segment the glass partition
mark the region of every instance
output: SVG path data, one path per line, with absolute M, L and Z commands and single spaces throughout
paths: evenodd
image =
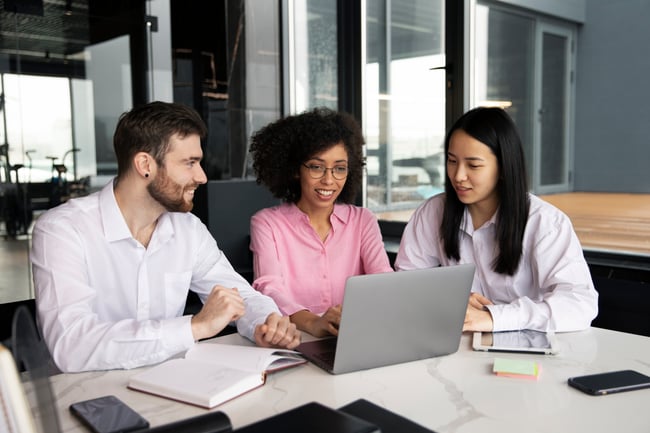
M 365 25 L 366 53 L 364 79 L 364 128 L 367 141 L 367 164 L 366 205 L 384 219 L 405 220 L 421 201 L 443 190 L 444 163 L 443 144 L 445 129 L 445 102 L 444 1 L 380 0 L 367 0 L 366 5 Z
M 337 0 L 287 0 L 284 6 L 287 35 L 284 45 L 286 55 L 285 66 L 285 81 L 287 88 L 289 105 L 288 110 L 291 114 L 299 113 L 311 108 L 320 107 L 338 108 L 338 75 L 337 14 Z
M 28 255 L 32 222 L 44 211 L 74 196 L 82 195 L 102 186 L 117 171 L 112 148 L 112 134 L 119 115 L 133 106 L 134 95 L 151 84 L 132 77 L 144 77 L 147 63 L 132 65 L 134 59 L 147 59 L 145 40 L 145 0 L 140 0 L 119 5 L 97 0 L 58 2 L 32 0 L 21 2 L 3 2 L 0 10 L 0 132 L 0 303 L 24 300 L 33 297 Z

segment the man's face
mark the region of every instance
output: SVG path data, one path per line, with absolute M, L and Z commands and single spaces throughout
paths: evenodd
M 199 135 L 189 135 L 183 138 L 175 134 L 170 138 L 170 149 L 166 155 L 163 164 L 147 187 L 149 194 L 169 212 L 189 212 L 193 206 L 194 192 L 199 185 L 207 182 L 207 178 L 200 164 L 202 153 Z

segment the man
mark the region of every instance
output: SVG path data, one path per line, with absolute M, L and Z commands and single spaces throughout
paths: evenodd
M 118 167 L 117 177 L 100 191 L 85 197 L 72 200 L 45 213 L 38 219 L 33 232 L 32 262 L 38 318 L 45 340 L 56 364 L 64 372 L 138 367 L 159 362 L 188 349 L 198 340 L 214 336 L 235 320 L 240 334 L 254 341 L 260 346 L 294 348 L 300 343 L 300 334 L 286 316 L 281 316 L 277 307 L 271 299 L 255 291 L 232 267 L 205 226 L 191 212 L 195 189 L 208 180 L 200 164 L 202 153 L 200 139 L 206 135 L 206 126 L 194 110 L 179 104 L 154 102 L 122 114 L 113 137 Z M 205 304 L 195 316 L 182 316 L 189 289 L 196 292 Z

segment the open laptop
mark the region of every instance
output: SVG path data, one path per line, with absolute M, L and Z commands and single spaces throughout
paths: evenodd
M 341 320 L 338 337 L 305 342 L 296 349 L 311 362 L 333 374 L 344 373 L 449 354 L 458 350 L 475 267 L 472 263 L 461 265 L 349 277 L 346 283 Z

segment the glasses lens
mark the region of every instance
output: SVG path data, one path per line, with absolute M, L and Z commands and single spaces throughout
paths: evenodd
M 303 164 L 308 170 L 311 177 L 315 179 L 319 179 L 325 176 L 326 173 L 329 169 L 331 172 L 333 177 L 338 180 L 342 180 L 346 178 L 348 174 L 348 167 L 344 166 L 337 166 L 330 168 L 324 167 L 326 166 L 316 164 L 310 165 Z
M 344 166 L 336 166 L 331 169 L 333 177 L 339 180 L 343 179 L 347 176 L 348 172 L 348 168 Z

